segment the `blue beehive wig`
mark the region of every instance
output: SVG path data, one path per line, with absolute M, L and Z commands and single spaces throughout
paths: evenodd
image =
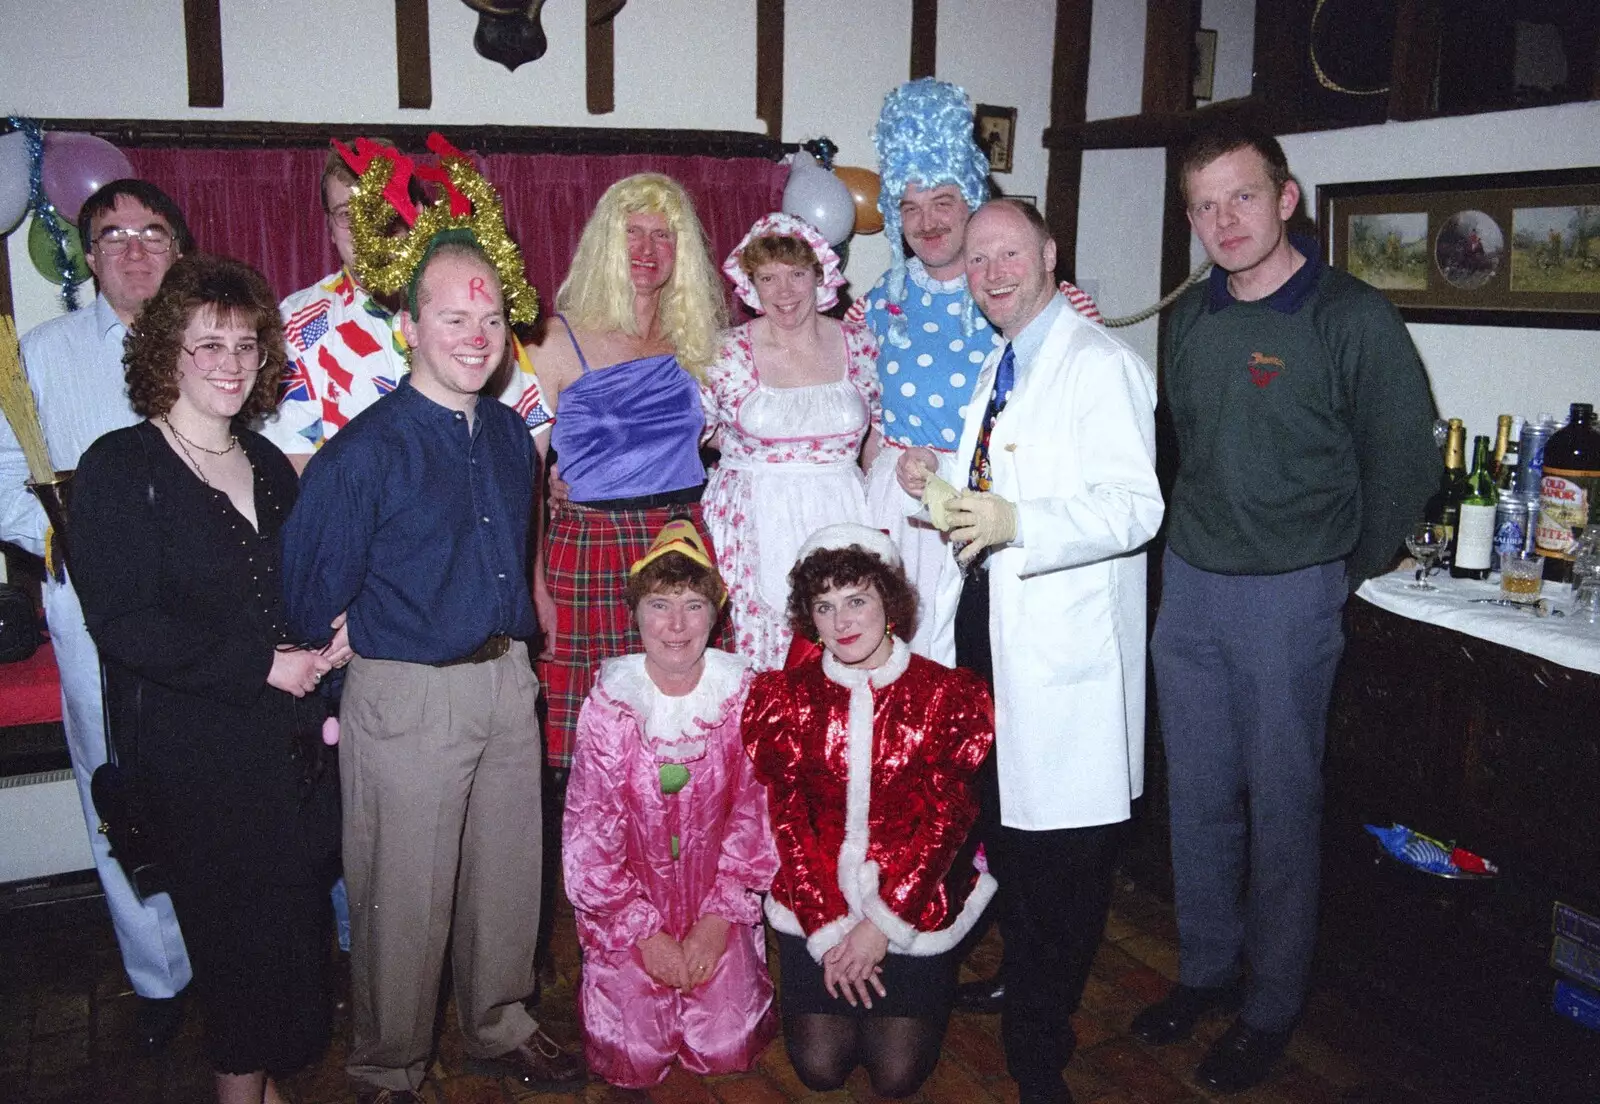
M 957 186 L 971 211 L 988 199 L 989 160 L 975 142 L 972 103 L 964 90 L 955 84 L 930 78 L 922 78 L 902 84 L 887 95 L 872 134 L 881 181 L 878 203 L 893 256 L 887 280 L 888 301 L 902 303 L 906 296 L 907 264 L 902 250 L 903 230 L 898 206 L 909 182 L 928 190 L 948 183 Z M 889 341 L 901 349 L 909 345 L 904 315 L 895 315 L 890 323 Z M 969 293 L 963 296 L 962 333 L 971 336 L 975 323 L 975 308 Z

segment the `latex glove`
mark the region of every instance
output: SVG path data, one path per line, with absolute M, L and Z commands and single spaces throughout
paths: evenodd
M 959 495 L 954 486 L 931 471 L 927 475 L 921 498 L 922 503 L 927 507 L 931 524 L 940 531 L 949 531 L 951 523 L 947 506 Z
M 1014 504 L 990 492 L 962 491 L 946 507 L 952 541 L 964 546 L 956 558 L 962 566 L 967 566 L 986 548 L 1002 545 L 1012 540 L 1017 534 L 1017 513 Z

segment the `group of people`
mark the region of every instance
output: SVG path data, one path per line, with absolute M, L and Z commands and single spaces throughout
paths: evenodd
M 509 321 L 527 286 L 499 215 L 455 210 L 397 278 L 371 252 L 414 232 L 377 199 L 405 190 L 409 160 L 371 141 L 331 155 L 319 192 L 341 270 L 281 304 L 247 265 L 197 253 L 180 211 L 151 184 L 118 180 L 85 203 L 79 225 L 100 294 L 92 307 L 30 331 L 23 351 L 56 467 L 77 467 L 64 582 L 46 581 L 70 748 L 91 827 L 90 773 L 105 757 L 105 715 L 118 742 L 134 736 L 154 829 L 167 845 L 172 893 L 138 897 L 98 835 L 94 853 L 150 1046 L 174 1031 L 192 972 L 220 1101 L 281 1101 L 274 1079 L 310 1061 L 327 1039 L 328 903 L 348 901 L 352 1029 L 347 1068 L 363 1103 L 420 1099 L 446 953 L 466 1051 L 475 1068 L 547 1090 L 581 1081 L 585 1066 L 533 1019 L 547 769 L 567 772 L 560 863 L 579 926 L 586 1065 L 615 1085 L 647 1088 L 679 1063 L 697 1074 L 746 1070 L 779 1028 L 801 1081 L 826 1091 L 863 1064 L 882 1095 L 912 1094 L 932 1070 L 953 1007 L 999 1008 L 1007 1065 L 1024 1102 L 1067 1102 L 1072 1023 L 1106 920 L 1122 832 L 1144 787 L 1147 544 L 1168 525 L 1152 654 L 1167 758 L 1181 960 L 1178 985 L 1132 1025 L 1153 1046 L 1183 1039 L 1211 1011 L 1243 1006 L 1196 1076 L 1229 1092 L 1265 1078 L 1302 1009 L 1315 930 L 1322 737 L 1348 587 L 1384 567 L 1438 476 L 1426 378 L 1394 309 L 1285 229 L 1300 196 L 1274 139 L 1222 131 L 1192 145 L 1181 168 L 1189 220 L 1218 268 L 1174 308 L 1161 389 L 1178 433 L 1178 481 L 1164 497 L 1155 468 L 1156 375 L 1055 272 L 1056 246 L 1032 205 L 991 197 L 963 91 L 927 78 L 891 91 L 875 129 L 886 226 L 910 251 L 839 320 L 840 258 L 813 227 L 781 212 L 762 217 L 721 267 L 755 320 L 728 330 L 725 292 L 688 195 L 668 177 L 642 173 L 611 186 L 586 226 L 540 345 L 519 343 Z M 8 439 L 0 450 L 0 537 L 43 552 L 47 528 Z M 1005 953 L 999 978 L 958 988 L 957 969 L 986 912 L 998 917 Z M 776 1017 L 762 917 L 775 930 L 781 983 Z M 1246 368 L 1262 352 L 1286 365 L 1265 387 Z M 471 164 L 440 141 L 450 173 Z

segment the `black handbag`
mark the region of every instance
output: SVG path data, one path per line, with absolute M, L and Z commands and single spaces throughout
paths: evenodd
M 30 658 L 44 641 L 32 600 L 20 587 L 7 583 L 0 583 L 0 663 L 18 662 Z
M 105 705 L 106 683 L 102 664 L 102 694 L 108 759 L 91 776 L 91 795 L 100 823 L 97 830 L 109 840 L 111 856 L 122 866 L 127 879 L 141 899 L 168 889 L 164 868 L 160 862 L 160 849 L 148 816 L 138 774 L 137 730 L 142 712 L 142 679 L 135 689 L 133 732 L 114 737 L 109 707 Z

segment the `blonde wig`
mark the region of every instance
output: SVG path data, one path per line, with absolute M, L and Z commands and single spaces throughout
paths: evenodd
M 606 190 L 585 227 L 568 274 L 557 293 L 556 306 L 576 328 L 641 335 L 634 312 L 634 291 L 629 269 L 626 224 L 630 214 L 660 213 L 676 236 L 676 257 L 672 278 L 662 292 L 659 309 L 659 328 L 672 344 L 680 364 L 698 379 L 717 354 L 719 333 L 727 323 L 727 308 L 722 283 L 709 255 L 706 237 L 688 196 L 679 183 L 660 173 L 641 173 L 620 180 Z

